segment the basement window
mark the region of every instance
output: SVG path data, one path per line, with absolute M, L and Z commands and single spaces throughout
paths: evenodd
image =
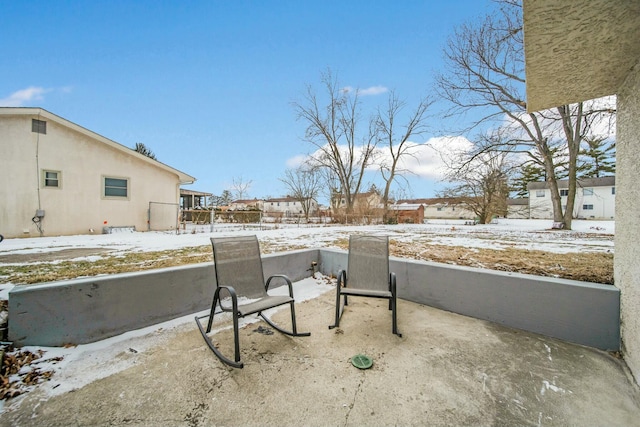
M 125 178 L 105 177 L 103 179 L 103 198 L 122 198 L 127 199 L 129 195 L 128 192 L 129 183 L 129 179 Z
M 32 132 L 43 134 L 46 134 L 46 121 L 44 121 L 36 119 L 32 119 Z

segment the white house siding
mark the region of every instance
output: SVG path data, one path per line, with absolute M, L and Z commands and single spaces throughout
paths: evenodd
M 277 214 L 286 217 L 303 215 L 304 210 L 301 202 L 292 198 L 284 198 L 282 199 L 268 199 L 263 202 L 264 212 L 270 214 Z M 313 216 L 318 214 L 318 205 L 315 200 L 311 200 L 310 209 L 310 215 Z
M 45 215 L 42 221 L 43 235 L 59 235 L 101 233 L 104 226 L 135 226 L 137 230 L 146 231 L 147 226 L 149 202 L 179 203 L 179 188 L 181 181 L 179 172 L 144 157 L 127 148 L 101 137 L 70 123 L 43 110 L 33 109 L 35 114 L 29 115 L 22 112 L 16 115 L 0 114 L 0 144 L 3 151 L 0 186 L 0 232 L 7 237 L 39 236 L 40 232 L 32 220 L 38 208 L 44 210 Z M 121 199 L 103 198 L 103 181 L 105 176 L 128 179 L 128 197 Z M 44 188 L 42 176 L 44 170 L 60 172 L 60 188 Z M 46 121 L 46 134 L 32 132 L 32 118 Z M 156 228 L 173 229 L 176 223 L 174 217 L 165 219 L 163 224 L 155 224 Z
M 603 177 L 580 180 L 576 193 L 573 216 L 577 218 L 607 220 L 615 218 L 615 177 Z M 536 182 L 529 185 L 530 216 L 534 219 L 553 219 L 553 210 L 550 190 L 545 182 Z M 567 190 L 567 185 L 566 181 L 559 181 L 558 185 L 560 190 Z M 563 210 L 567 204 L 567 196 L 561 196 Z
M 425 219 L 473 219 L 476 215 L 471 211 L 467 209 L 460 205 L 425 205 L 424 214 Z

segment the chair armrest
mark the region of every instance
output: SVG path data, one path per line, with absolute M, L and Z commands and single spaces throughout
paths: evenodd
M 218 286 L 215 291 L 217 295 L 220 306 L 223 311 L 229 311 L 229 308 L 225 308 L 222 304 L 222 299 L 220 296 L 221 291 L 224 290 L 228 292 L 231 298 L 232 302 L 232 309 L 234 313 L 238 311 L 238 301 L 237 294 L 235 290 L 232 286 Z
M 338 290 L 341 286 L 346 288 L 347 284 L 346 270 L 339 270 L 337 280 L 337 284 Z
M 288 277 L 288 276 L 281 274 L 277 274 L 269 277 L 266 283 L 265 287 L 265 291 L 267 291 L 268 292 L 271 281 L 275 278 L 280 278 L 284 280 L 288 286 L 289 290 L 289 295 L 292 299 L 293 297 L 293 291 L 292 282 Z
M 392 293 L 392 295 L 395 295 L 396 291 L 396 276 L 394 272 L 391 272 L 389 275 L 389 291 L 393 292 Z

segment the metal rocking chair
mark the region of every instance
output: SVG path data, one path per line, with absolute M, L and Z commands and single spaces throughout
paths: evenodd
M 265 283 L 259 244 L 256 236 L 233 237 L 211 238 L 213 251 L 216 286 L 210 313 L 195 318 L 201 333 L 208 346 L 221 361 L 236 368 L 242 368 L 243 364 L 240 360 L 240 347 L 239 342 L 238 319 L 256 313 L 273 328 L 287 335 L 294 336 L 309 336 L 311 333 L 297 333 L 292 281 L 285 275 L 272 275 Z M 235 360 L 231 360 L 223 355 L 207 334 L 211 332 L 215 311 L 218 305 L 222 312 L 232 312 L 233 318 L 235 353 Z M 262 311 L 285 304 L 290 304 L 292 331 L 287 331 L 276 325 L 268 318 L 262 314 Z M 288 285 L 289 295 L 277 296 L 268 295 L 267 291 L 273 279 L 281 279 Z M 206 329 L 200 321 L 205 318 L 209 318 Z M 222 297 L 231 299 L 223 303 Z
M 348 270 L 340 270 L 338 274 L 335 321 L 328 329 L 332 329 L 339 326 L 344 307 L 348 304 L 348 296 L 371 297 L 389 299 L 389 308 L 392 312 L 392 332 L 400 337 L 403 335 L 397 329 L 396 274 L 389 271 L 389 241 L 387 236 L 351 235 L 349 241 Z M 341 295 L 343 299 L 343 305 L 341 301 Z

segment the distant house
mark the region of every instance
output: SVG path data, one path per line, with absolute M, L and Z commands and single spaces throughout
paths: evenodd
M 396 205 L 408 204 L 412 205 L 419 204 L 424 206 L 424 219 L 474 219 L 476 216 L 474 212 L 470 210 L 466 204 L 461 198 L 447 197 L 435 198 L 411 199 L 399 200 Z
M 528 196 L 523 198 L 513 198 L 507 199 L 507 217 L 517 219 L 529 219 L 530 217 L 529 200 Z
M 403 203 L 401 204 L 394 204 L 389 207 L 391 211 L 393 216 L 398 224 L 408 223 L 415 224 L 422 224 L 424 221 L 424 205 L 420 204 L 415 204 Z
M 265 199 L 263 202 L 263 210 L 266 215 L 277 217 L 286 217 L 284 218 L 304 216 L 304 211 L 303 206 L 300 200 L 289 196 L 281 198 L 275 198 Z M 310 200 L 309 216 L 314 216 L 318 215 L 318 203 L 314 200 Z
M 132 227 L 144 231 L 150 228 L 161 230 L 174 229 L 177 225 L 180 190 L 180 185 L 194 182 L 195 178 L 40 108 L 0 108 L 0 142 L 2 162 L 0 186 L 0 232 L 6 237 L 45 236 L 98 233 L 111 227 Z
M 352 205 L 354 214 L 363 215 L 380 215 L 381 217 L 384 207 L 384 203 L 381 195 L 376 191 L 370 191 L 363 193 L 359 193 L 354 196 Z M 336 194 L 331 202 L 331 207 L 337 207 L 337 212 L 333 213 L 344 213 L 347 204 L 344 196 Z
M 578 180 L 573 214 L 573 218 L 594 219 L 615 219 L 615 176 L 596 178 L 586 178 Z M 528 184 L 530 218 L 543 219 L 553 219 L 553 212 L 550 189 L 547 182 L 533 182 Z M 559 180 L 558 183 L 563 211 L 566 207 L 568 192 L 568 180 Z
M 255 198 L 253 199 L 240 199 L 232 201 L 229 205 L 229 210 L 263 210 L 263 205 L 264 201 L 260 199 Z

